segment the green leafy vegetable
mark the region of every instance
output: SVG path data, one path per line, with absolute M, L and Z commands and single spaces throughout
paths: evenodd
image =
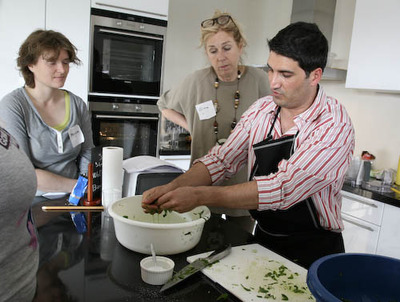
M 241 283 L 242 288 L 246 290 L 247 291 L 251 291 L 251 289 L 246 287 L 242 284 Z
M 228 294 L 226 293 L 222 294 L 217 298 L 217 301 L 222 300 L 226 300 L 228 298 Z

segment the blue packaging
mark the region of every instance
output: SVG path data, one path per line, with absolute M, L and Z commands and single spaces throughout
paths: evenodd
M 78 233 L 85 233 L 87 230 L 85 215 L 82 213 L 70 212 L 72 220 L 75 226 Z
M 87 187 L 88 181 L 88 179 L 87 178 L 83 176 L 79 176 L 78 180 L 73 189 L 72 192 L 69 197 L 69 198 L 68 202 L 76 206 L 77 205 L 78 205 L 80 200 L 84 195 Z
M 87 178 L 83 176 L 79 176 L 77 182 L 74 187 L 72 192 L 70 195 L 68 200 L 70 204 L 77 205 L 79 204 L 80 199 L 84 196 L 87 186 L 88 182 Z M 87 230 L 85 215 L 82 213 L 70 212 L 71 217 L 74 224 L 78 233 L 85 233 Z

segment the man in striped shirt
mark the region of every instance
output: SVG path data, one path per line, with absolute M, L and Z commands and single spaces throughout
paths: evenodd
M 313 261 L 325 255 L 344 251 L 342 235 L 343 225 L 341 217 L 341 197 L 340 193 L 354 149 L 354 130 L 350 119 L 344 107 L 335 99 L 325 94 L 320 82 L 327 61 L 328 45 L 327 40 L 315 24 L 296 22 L 281 30 L 269 43 L 268 73 L 272 94 L 256 101 L 243 115 L 224 145 L 213 147 L 208 154 L 194 163 L 190 170 L 167 185 L 151 189 L 143 194 L 143 206 L 146 210 L 158 208 L 185 212 L 201 205 L 249 209 L 257 222 L 255 236 L 260 243 L 305 267 L 309 267 Z M 249 169 L 249 182 L 230 186 L 217 186 L 225 179 L 237 173 L 247 161 Z

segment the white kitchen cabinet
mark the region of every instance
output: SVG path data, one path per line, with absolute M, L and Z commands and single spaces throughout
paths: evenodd
M 385 204 L 384 212 L 383 217 L 379 239 L 378 245 L 377 254 L 398 258 L 400 259 L 400 208 Z
M 343 238 L 345 246 L 345 251 L 349 253 L 368 253 L 375 254 L 377 249 L 378 242 L 380 229 L 380 226 L 375 225 L 364 220 L 356 218 L 352 216 L 342 213 L 342 217 L 345 229 L 343 233 Z
M 337 0 L 336 4 L 332 36 L 330 54 L 330 58 L 329 67 L 339 69 L 347 70 L 350 48 L 355 9 L 356 0 Z
M 59 31 L 66 35 L 78 49 L 78 57 L 82 60 L 82 65 L 78 67 L 72 64 L 65 88 L 70 90 L 86 101 L 88 92 L 89 38 L 90 10 L 90 0 L 73 0 L 69 1 L 55 0 L 16 0 L 12 1 L 0 0 L 0 44 L 5 47 L 0 47 L 0 64 L 3 77 L 0 83 L 0 98 L 14 89 L 24 85 L 24 80 L 19 74 L 16 65 L 16 60 L 20 46 L 30 33 L 37 29 L 50 29 Z
M 168 10 L 169 0 L 91 0 L 91 6 L 95 8 L 120 12 L 130 14 L 142 16 L 159 19 L 166 20 L 168 19 Z
M 46 9 L 46 29 L 49 29 L 61 32 L 76 46 L 78 51 L 77 54 L 81 61 L 81 65 L 70 64 L 70 71 L 66 82 L 64 88 L 79 96 L 87 103 L 89 80 L 89 57 L 90 23 L 90 0 L 71 0 L 67 1 L 61 0 L 47 0 Z
M 346 252 L 355 252 L 377 254 L 396 258 L 400 258 L 400 208 L 341 190 L 342 196 L 342 216 L 345 228 L 343 232 L 343 236 Z
M 343 232 L 343 236 L 346 252 L 351 252 L 370 253 L 375 254 L 377 250 L 378 242 L 382 220 L 384 205 L 383 203 L 376 201 L 350 193 L 342 191 L 342 216 L 345 228 Z
M 346 84 L 346 88 L 352 88 L 369 89 L 385 91 L 400 91 L 400 82 L 398 79 L 398 71 L 400 67 L 399 53 L 400 51 L 400 41 L 399 36 L 400 20 L 399 16 L 400 10 L 400 1 L 396 0 L 386 0 L 382 1 L 368 0 L 356 1 L 356 6 L 354 20 Z
M 0 62 L 1 70 L 0 93 L 0 99 L 13 90 L 24 85 L 24 81 L 16 66 L 16 60 L 18 56 L 19 47 L 30 33 L 36 29 L 44 27 L 45 13 L 45 0 L 37 0 L 33 1 L 29 0 L 16 0 L 12 1 L 6 0 L 0 0 Z

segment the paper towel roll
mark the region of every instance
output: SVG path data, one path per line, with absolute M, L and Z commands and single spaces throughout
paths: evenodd
M 120 199 L 122 195 L 123 173 L 123 148 L 117 147 L 103 147 L 102 152 L 102 203 L 106 208 L 114 201 Z

